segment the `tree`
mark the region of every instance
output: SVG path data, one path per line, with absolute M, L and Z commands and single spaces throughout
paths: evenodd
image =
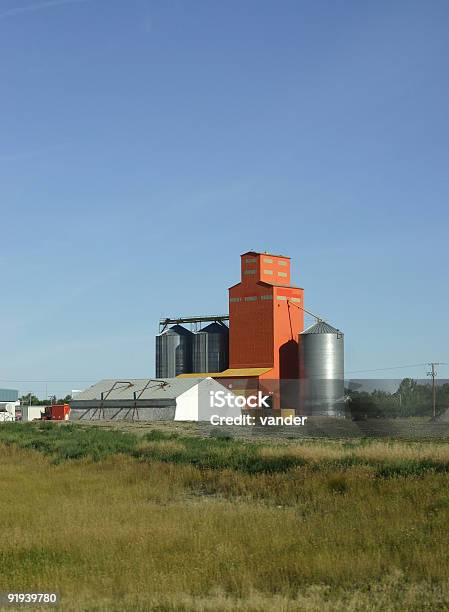
M 41 403 L 38 397 L 31 393 L 21 396 L 20 399 L 21 404 L 26 405 L 40 405 Z
M 384 416 L 383 411 L 375 397 L 371 394 L 364 392 L 355 394 L 351 397 L 350 408 L 353 420 L 363 420 L 367 418 L 377 418 Z

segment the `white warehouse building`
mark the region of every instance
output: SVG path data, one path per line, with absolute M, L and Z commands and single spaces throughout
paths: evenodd
M 186 421 L 209 421 L 213 415 L 236 417 L 242 413 L 233 401 L 228 401 L 224 407 L 214 408 L 215 393 L 220 392 L 234 397 L 228 389 L 212 378 L 201 378 L 132 379 L 104 379 L 76 395 L 70 403 L 70 420 L 122 420 L 147 421 L 163 420 Z

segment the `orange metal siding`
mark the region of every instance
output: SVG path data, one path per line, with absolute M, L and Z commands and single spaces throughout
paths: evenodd
M 303 311 L 289 303 L 290 298 L 300 299 L 299 305 L 302 305 L 303 297 L 303 290 L 294 288 L 285 288 L 275 287 L 275 294 L 276 297 L 274 311 L 275 328 L 274 335 L 274 368 L 271 374 L 273 378 L 288 379 L 298 378 L 299 374 L 298 351 L 298 334 L 304 330 L 304 315 Z
M 251 285 L 247 282 L 230 289 L 230 298 L 240 298 L 239 302 L 230 302 L 229 306 L 230 318 L 230 357 L 229 364 L 230 368 L 261 367 L 272 367 L 273 363 L 272 347 L 273 343 L 273 300 L 261 300 L 262 295 L 273 293 L 273 289 L 262 286 L 255 283 Z M 248 301 L 244 298 L 252 298 L 256 297 L 255 301 Z
M 259 367 L 272 367 L 270 371 L 260 376 L 260 379 L 298 378 L 298 350 L 297 341 L 298 335 L 304 328 L 304 312 L 289 303 L 288 299 L 295 298 L 301 306 L 303 299 L 303 289 L 290 287 L 290 259 L 286 257 L 250 252 L 241 256 L 241 282 L 229 289 L 230 337 L 230 368 Z M 274 286 L 265 283 L 272 283 L 286 286 Z M 286 275 L 279 278 L 279 271 Z M 273 274 L 266 274 L 269 269 Z

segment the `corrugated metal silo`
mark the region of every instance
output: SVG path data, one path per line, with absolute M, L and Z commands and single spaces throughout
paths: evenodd
M 220 324 L 215 322 L 208 325 L 195 334 L 193 338 L 193 371 L 199 373 L 208 372 L 206 373 L 220 372 L 228 368 L 229 358 L 229 328 L 224 324 Z
M 344 333 L 323 321 L 319 321 L 305 330 L 299 336 L 298 342 L 299 348 L 299 359 L 300 395 L 302 408 L 305 414 L 324 416 L 344 416 Z
M 156 378 L 171 378 L 183 373 L 192 373 L 192 343 L 193 333 L 181 325 L 175 325 L 156 336 Z

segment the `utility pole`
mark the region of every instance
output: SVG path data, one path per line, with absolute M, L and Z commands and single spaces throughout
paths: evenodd
M 437 373 L 435 367 L 441 365 L 441 364 L 437 362 L 432 362 L 428 364 L 431 368 L 431 371 L 426 374 L 429 376 L 431 376 L 432 380 L 432 394 L 433 414 L 434 419 L 436 416 L 436 390 L 435 379 L 437 375 Z

